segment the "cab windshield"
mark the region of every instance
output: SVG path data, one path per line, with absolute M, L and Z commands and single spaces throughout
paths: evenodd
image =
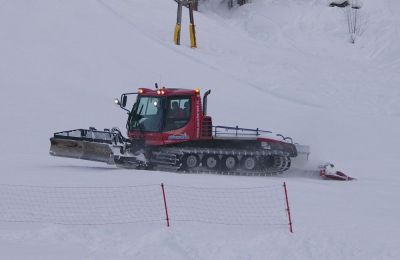
M 191 109 L 191 103 L 190 96 L 157 97 L 152 97 L 140 96 L 133 107 L 128 120 L 128 131 L 136 130 L 143 132 L 159 132 L 175 130 L 183 127 L 190 121 Z
M 128 123 L 128 130 L 135 130 L 151 132 L 160 132 L 162 129 L 163 120 L 162 98 L 158 97 L 147 97 L 141 96 L 137 101 L 133 107 L 130 115 L 130 119 Z

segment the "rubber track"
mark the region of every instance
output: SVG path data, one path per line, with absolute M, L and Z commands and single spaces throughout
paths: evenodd
M 158 155 L 156 160 L 150 160 L 154 163 L 158 164 L 154 169 L 165 171 L 170 171 L 189 174 L 215 174 L 224 175 L 247 176 L 269 176 L 283 172 L 289 169 L 290 165 L 290 157 L 286 153 L 279 151 L 270 151 L 266 150 L 258 151 L 238 150 L 226 149 L 188 148 L 163 148 L 163 149 L 153 153 Z M 208 168 L 201 166 L 191 169 L 184 169 L 181 160 L 184 156 L 190 154 L 194 154 L 201 158 L 206 155 L 210 154 L 224 156 L 232 155 L 233 156 L 250 156 L 263 157 L 270 156 L 281 157 L 276 159 L 281 161 L 274 161 L 278 164 L 268 169 L 261 170 L 247 171 L 238 168 L 233 171 L 221 170 L 213 171 Z

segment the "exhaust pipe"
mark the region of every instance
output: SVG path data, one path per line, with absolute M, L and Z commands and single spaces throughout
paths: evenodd
M 207 114 L 207 98 L 208 96 L 211 92 L 211 90 L 209 90 L 205 92 L 203 99 L 203 116 L 206 116 Z

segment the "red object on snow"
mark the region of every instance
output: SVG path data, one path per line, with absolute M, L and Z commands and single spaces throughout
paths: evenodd
M 355 180 L 355 178 L 348 176 L 342 172 L 334 170 L 334 165 L 329 163 L 330 164 L 328 164 L 321 166 L 320 175 L 323 179 L 331 180 L 335 180 L 346 181 Z

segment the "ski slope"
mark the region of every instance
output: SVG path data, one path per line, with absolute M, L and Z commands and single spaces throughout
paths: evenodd
M 58 0 L 20 1 L 0 0 L 0 83 L 3 98 L 0 104 L 0 131 L 3 137 L 0 143 L 0 184 L 84 187 L 160 184 L 206 187 L 253 187 L 287 182 L 293 214 L 294 234 L 268 227 L 244 227 L 191 223 L 184 223 L 167 228 L 158 224 L 133 224 L 94 226 L 67 226 L 51 224 L 0 223 L 1 257 L 7 259 L 328 259 L 400 259 L 400 230 L 397 220 L 400 214 L 400 207 L 396 200 L 399 195 L 400 181 L 399 172 L 400 84 L 400 4 L 395 0 L 364 0 L 361 11 L 365 21 L 365 32 L 350 45 L 344 11 L 338 8 L 328 8 L 326 0 L 258 0 L 229 12 L 213 1 L 208 1 L 195 16 L 198 46 L 195 50 L 189 48 L 188 17 L 185 9 L 181 46 L 172 45 L 172 36 L 175 20 L 176 5 L 174 1 L 158 0 L 147 1 L 131 0 Z M 126 114 L 113 104 L 113 98 L 141 87 L 151 87 L 156 82 L 167 87 L 212 89 L 208 107 L 214 123 L 246 127 L 258 127 L 291 136 L 298 142 L 311 145 L 313 162 L 331 161 L 340 169 L 359 180 L 347 183 L 324 181 L 312 175 L 295 172 L 269 178 L 198 175 L 124 170 L 97 163 L 49 157 L 49 136 L 56 131 L 92 126 L 100 128 L 117 126 L 124 130 Z

